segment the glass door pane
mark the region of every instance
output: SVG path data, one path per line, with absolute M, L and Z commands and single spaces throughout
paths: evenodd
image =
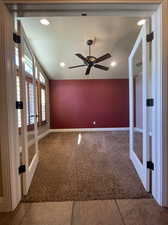
M 149 175 L 149 171 L 147 168 L 147 162 L 149 159 L 149 153 L 147 133 L 147 108 L 146 104 L 147 96 L 147 90 L 149 57 L 146 38 L 147 32 L 147 28 L 145 23 L 140 32 L 133 48 L 129 57 L 129 82 L 130 118 L 130 158 L 136 170 L 138 175 L 142 182 L 146 190 L 149 191 L 150 189 Z
M 27 128 L 27 146 L 28 152 L 27 150 L 28 156 L 28 165 L 30 166 L 37 152 L 37 131 L 36 106 L 36 91 L 35 78 L 34 67 L 33 58 L 25 42 L 24 47 L 24 60 L 25 80 L 26 100 L 26 108 Z
M 143 68 L 142 61 L 142 41 L 141 41 L 136 51 L 132 60 L 133 66 L 133 98 L 134 116 L 134 120 L 133 139 L 133 149 L 140 162 L 143 163 L 143 90 L 142 71 L 142 66 Z

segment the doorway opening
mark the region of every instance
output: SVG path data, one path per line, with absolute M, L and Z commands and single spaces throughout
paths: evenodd
M 26 83 L 27 90 L 25 94 L 27 108 L 26 112 L 27 124 L 27 149 L 24 155 L 27 155 L 29 171 L 24 175 L 26 182 L 23 181 L 23 193 L 27 195 L 23 201 L 52 201 L 104 199 L 131 198 L 148 198 L 152 196 L 145 191 L 152 191 L 144 184 L 144 176 L 150 171 L 146 168 L 146 164 L 142 162 L 145 171 L 137 171 L 137 163 L 129 150 L 129 107 L 136 109 L 136 132 L 141 131 L 133 140 L 138 147 L 138 153 L 144 158 L 149 150 L 144 142 L 145 136 L 142 124 L 146 125 L 146 117 L 147 105 L 141 103 L 142 99 L 148 99 L 141 91 L 147 88 L 144 85 L 144 79 L 148 80 L 146 70 L 144 75 L 145 66 L 143 62 L 147 62 L 147 58 L 143 59 L 144 55 L 144 49 L 150 48 L 145 37 L 151 32 L 145 28 L 151 26 L 149 16 L 142 19 L 146 21 L 143 27 L 138 25 L 142 21 L 141 17 L 94 16 L 70 17 L 47 17 L 48 25 L 41 24 L 42 17 L 30 18 L 20 18 L 22 51 L 24 55 L 20 56 L 25 79 L 24 86 L 20 89 L 23 90 Z M 135 69 L 134 76 L 140 75 L 146 78 L 141 79 L 135 89 L 136 104 L 130 105 L 131 95 L 129 100 L 129 89 L 131 91 L 128 58 L 139 34 L 144 41 L 139 47 L 134 64 Z M 102 69 L 92 68 L 89 74 L 85 74 L 85 68 L 71 68 L 71 65 L 79 64 L 80 57 L 89 53 L 86 43 L 90 38 L 94 44 L 89 52 L 96 59 L 107 51 L 112 57 L 100 60 L 99 64 L 105 67 Z M 48 128 L 49 114 L 45 113 L 47 108 L 50 113 L 51 134 L 42 139 L 38 148 L 38 130 L 43 128 L 44 133 Z M 95 133 L 73 133 L 76 128 L 85 128 L 85 132 L 94 129 Z M 62 128 L 71 129 L 72 133 L 58 133 Z M 134 169 L 130 160 L 134 161 Z M 81 144 L 76 142 L 81 138 Z M 150 160 L 145 158 L 144 162 Z M 108 71 L 103 69 L 108 67 Z M 108 132 L 105 128 L 110 128 Z M 100 128 L 103 132 L 98 132 Z
M 61 76 L 65 78 L 66 74 L 63 72 L 59 73 L 59 76 L 53 82 L 52 72 L 45 68 L 44 61 L 44 55 L 46 54 L 45 60 L 49 66 L 49 62 L 46 61 L 49 59 L 48 55 L 48 51 L 43 52 L 42 54 L 38 53 L 36 41 L 28 35 L 28 30 L 25 30 L 24 23 L 29 20 L 39 20 L 39 10 L 35 9 L 33 13 L 30 6 L 31 5 L 22 5 L 26 8 L 22 7 L 22 12 L 19 11 L 19 15 L 17 19 L 19 18 L 19 24 L 17 32 L 18 32 L 21 38 L 21 43 L 17 43 L 17 47 L 19 62 L 20 66 L 21 76 L 19 83 L 20 87 L 20 99 L 23 100 L 23 104 L 25 107 L 19 112 L 18 110 L 18 122 L 20 116 L 21 124 L 22 124 L 19 130 L 23 128 L 22 132 L 18 131 L 21 138 L 20 140 L 21 146 L 20 150 L 21 152 L 21 164 L 25 167 L 25 171 L 22 175 L 23 193 L 25 196 L 31 188 L 32 181 L 35 177 L 38 169 L 38 162 L 40 166 L 39 154 L 40 156 L 40 151 L 39 147 L 42 142 L 42 149 L 46 143 L 46 147 L 50 145 L 52 146 L 59 145 L 61 140 L 62 135 L 62 142 L 61 146 L 66 142 L 64 139 L 64 134 L 57 132 L 67 131 L 66 129 L 71 129 L 69 131 L 78 131 L 78 133 L 75 133 L 75 140 L 81 139 L 84 140 L 86 135 L 88 141 L 90 136 L 92 141 L 94 140 L 93 133 L 89 134 L 80 132 L 87 131 L 105 131 L 109 130 L 108 135 L 101 133 L 96 132 L 98 143 L 98 145 L 103 144 L 101 142 L 99 143 L 99 134 L 101 137 L 106 136 L 102 139 L 106 145 L 109 134 L 113 135 L 115 132 L 121 137 L 124 132 L 127 133 L 128 138 L 128 131 L 130 131 L 130 147 L 127 152 L 128 160 L 129 158 L 133 161 L 132 170 L 133 171 L 138 174 L 139 178 L 138 178 L 142 183 L 146 191 L 151 191 L 154 196 L 153 190 L 153 186 L 150 184 L 154 183 L 153 175 L 155 174 L 151 170 L 151 168 L 147 168 L 148 163 L 152 163 L 152 159 L 154 156 L 153 152 L 154 146 L 153 147 L 154 140 L 153 135 L 156 135 L 155 130 L 153 130 L 154 122 L 153 110 L 147 108 L 148 106 L 145 102 L 152 99 L 153 102 L 155 96 L 154 95 L 155 93 L 149 91 L 151 86 L 153 87 L 154 83 L 156 82 L 155 77 L 153 77 L 149 86 L 149 89 L 144 81 L 144 80 L 149 81 L 147 76 L 149 67 L 153 68 L 153 48 L 152 44 L 147 42 L 147 36 L 152 31 L 154 26 L 153 9 L 146 12 L 138 12 L 139 18 L 137 17 L 138 21 L 143 18 L 150 23 L 148 23 L 149 30 L 145 32 L 144 31 L 146 24 L 141 28 L 142 30 L 138 32 L 136 38 L 140 35 L 142 40 L 145 40 L 145 45 L 144 43 L 140 45 L 140 51 L 136 49 L 138 53 L 138 56 L 135 56 L 136 61 L 130 56 L 129 71 L 127 67 L 127 76 L 128 76 L 128 70 L 131 75 L 132 72 L 132 78 L 128 80 L 131 76 L 125 78 L 129 84 L 129 89 L 130 93 L 129 95 L 130 99 L 127 100 L 132 101 L 132 105 L 129 103 L 131 115 L 129 113 L 130 119 L 128 126 L 124 125 L 124 126 L 119 127 L 115 125 L 111 127 L 110 120 L 109 125 L 103 126 L 99 125 L 99 121 L 95 120 L 94 117 L 90 120 L 91 124 L 86 127 L 85 126 L 81 127 L 76 126 L 74 127 L 67 126 L 62 125 L 57 127 L 59 120 L 56 120 L 56 128 L 53 121 L 51 122 L 51 117 L 55 114 L 52 112 L 51 114 L 51 109 L 54 110 L 52 107 L 53 106 L 54 98 L 55 97 L 51 98 L 52 95 L 50 91 L 55 86 L 57 86 L 57 90 L 62 90 L 58 88 L 63 86 L 60 78 Z M 106 81 L 114 79 L 118 79 L 119 78 L 111 77 L 107 77 L 102 79 L 102 75 L 96 72 L 89 77 L 85 77 L 84 82 L 92 82 L 93 88 L 95 84 L 95 80 L 99 80 L 101 84 Z M 98 156 L 97 160 L 104 169 L 107 164 L 108 156 L 111 152 L 107 154 L 106 153 L 106 157 L 105 161 L 102 160 L 103 154 L 99 154 L 100 158 Z M 86 14 L 83 13 L 79 16 L 83 16 L 80 18 L 87 18 L 91 22 L 95 16 Z M 111 63 L 111 69 L 115 63 L 116 67 L 120 66 L 120 70 L 124 68 L 124 63 L 121 65 L 117 64 L 119 63 L 115 61 Z M 147 49 L 149 46 L 149 53 L 152 65 L 150 65 L 150 60 L 149 62 L 146 54 L 144 59 L 144 53 L 148 51 Z M 46 18 L 50 21 L 54 19 L 54 17 L 50 17 L 54 10 L 51 10 Z M 142 165 L 142 158 L 145 159 L 142 166 L 137 167 L 137 163 L 136 161 L 138 157 L 139 161 Z M 96 154 L 91 157 L 90 164 L 90 169 L 92 164 L 96 158 Z M 59 61 L 60 65 L 59 65 L 62 69 L 65 67 L 66 63 L 63 61 Z M 50 116 L 47 116 L 47 110 L 49 113 L 49 108 L 47 108 L 47 101 L 51 102 L 50 103 Z M 146 118 L 152 118 L 152 123 L 148 126 L 152 127 L 149 131 L 147 122 L 150 121 Z M 80 77 L 76 78 L 77 82 L 83 79 L 83 73 L 80 73 Z M 43 129 L 44 124 L 45 126 L 45 132 L 40 135 L 39 128 Z M 52 79 L 49 83 L 49 92 L 47 93 L 46 83 L 48 86 L 48 78 Z M 135 149 L 143 150 L 137 153 L 133 150 L 136 145 L 139 147 Z M 143 125 L 138 127 L 138 118 L 141 120 Z M 101 176 L 101 183 L 105 183 L 105 176 Z M 17 8 L 12 8 L 12 6 L 9 6 L 12 11 L 18 12 Z M 108 25 L 105 31 L 107 36 L 106 37 L 108 41 Z M 88 94 L 86 99 L 90 100 L 89 97 L 90 97 L 89 92 L 83 92 Z M 128 12 L 126 9 L 124 17 L 128 17 Z M 130 43 L 129 35 L 123 40 L 129 40 L 128 43 Z M 116 157 L 112 157 L 115 161 L 118 156 L 120 160 L 121 159 L 116 153 Z M 96 152 L 100 153 L 104 152 L 102 150 L 99 152 L 99 145 Z M 69 80 L 64 82 L 72 87 L 72 83 L 68 84 Z M 121 39 L 117 47 L 119 48 L 122 43 Z M 62 27 L 60 22 L 58 27 L 61 31 Z M 123 78 L 122 74 L 119 80 L 120 83 Z M 116 100 L 117 103 L 114 108 L 119 105 L 119 101 Z M 60 107 L 60 113 L 65 114 Z M 115 93 L 122 93 L 123 89 Z M 40 141 L 40 144 L 38 143 L 40 138 L 45 138 Z M 134 46 L 132 43 L 132 48 L 130 48 L 130 54 L 133 47 Z M 32 18 L 33 14 L 36 15 L 36 18 Z M 54 143 L 58 137 L 58 143 Z M 114 142 L 120 139 L 114 138 Z M 59 95 L 59 91 L 55 96 L 58 97 Z M 130 19 L 134 18 L 132 13 Z M 104 16 L 110 18 L 109 14 Z M 141 111 L 140 103 L 142 106 L 143 110 Z M 121 30 L 121 27 L 118 26 L 118 30 Z M 84 157 L 86 154 L 81 155 L 80 157 Z M 72 13 L 77 14 L 72 9 Z M 75 71 L 71 75 L 75 76 Z M 103 95 L 98 95 L 100 99 Z M 60 151 L 60 156 L 64 152 Z M 85 167 L 87 164 L 87 158 L 85 163 Z M 88 172 L 86 167 L 84 172 Z M 155 7 L 155 11 L 158 6 L 152 6 Z M 129 54 L 127 54 L 127 60 L 128 60 Z M 121 100 L 122 104 L 126 102 Z M 84 144 L 84 147 L 87 147 L 87 144 Z M 63 167 L 60 166 L 60 172 Z M 60 13 L 59 9 L 56 14 Z M 137 113 L 142 114 L 140 117 Z M 49 123 L 52 127 L 50 130 Z M 67 137 L 71 134 L 68 132 Z M 110 168 L 113 172 L 115 169 Z M 45 49 L 45 45 L 43 45 L 43 49 Z M 76 52 L 76 48 L 72 50 Z M 30 70 L 28 69 L 32 69 L 32 75 Z M 145 94 L 143 91 L 145 86 Z M 106 13 L 110 14 L 109 13 L 108 9 Z M 135 74 L 132 70 L 135 69 Z M 47 136 L 45 136 L 49 133 L 52 133 Z M 58 21 L 58 14 L 56 18 Z M 101 20 L 103 17 L 103 15 L 101 15 Z M 105 47 L 107 50 L 108 48 L 106 45 Z M 75 79 L 71 77 L 74 82 Z M 107 117 L 103 115 L 104 119 Z M 47 144 L 47 137 L 49 141 Z M 47 152 L 41 151 L 45 154 Z M 89 155 L 87 151 L 86 156 Z M 70 157 L 67 156 L 68 161 Z M 51 69 L 54 64 L 49 68 Z M 93 39 L 90 36 L 89 39 Z M 141 55 L 139 57 L 139 51 Z M 64 63 L 64 66 L 60 66 Z M 138 73 L 137 70 L 141 70 Z M 69 92 L 69 96 L 72 92 Z M 145 100 L 141 99 L 145 97 Z M 61 107 L 65 105 L 63 103 Z M 77 128 L 79 130 L 73 130 Z M 134 143 L 136 139 L 137 143 Z M 93 180 L 91 176 L 91 182 Z M 25 88 L 25 83 L 26 85 L 27 88 Z M 79 116 L 80 120 L 82 117 Z M 60 186 L 60 191 L 62 191 L 61 188 Z M 40 7 L 36 5 L 35 7 Z M 93 14 L 95 13 L 93 9 Z M 65 12 L 60 12 L 63 14 Z M 70 18 L 66 17 L 68 21 L 68 19 Z M 118 97 L 120 95 L 115 95 Z M 58 103 L 57 107 L 60 105 Z M 73 142 L 73 137 L 71 141 Z M 137 154 L 135 158 L 135 153 Z M 127 185 L 122 185 L 125 187 Z M 132 38 L 131 32 L 130 35 Z M 111 167 L 110 161 L 109 164 Z M 102 193 L 102 190 L 99 191 Z M 86 196 L 89 193 L 87 192 Z M 146 192 L 144 193 L 149 195 Z M 102 26 L 103 28 L 106 26 Z M 39 53 L 40 51 L 41 49 L 39 49 Z M 142 60 L 138 59 L 142 58 Z M 70 74 L 70 70 L 68 73 Z M 32 76 L 30 79 L 30 75 Z M 107 95 L 110 93 L 106 93 Z M 139 104 L 137 103 L 139 100 Z M 139 132 L 138 134 L 137 136 L 137 132 Z M 51 141 L 52 143 L 48 143 Z M 91 144 L 95 144 L 96 142 Z M 93 145 L 92 147 L 91 149 L 93 149 Z M 28 150 L 32 149 L 32 151 Z M 121 176 L 122 178 L 125 176 Z M 122 179 L 118 179 L 119 181 Z M 18 101 L 19 103 L 19 96 Z M 58 162 L 57 166 L 59 165 Z M 112 16 L 114 18 L 114 14 L 113 16 Z M 127 27 L 130 28 L 130 26 Z M 35 35 L 35 29 L 34 32 Z M 117 32 L 114 33 L 117 34 Z M 85 50 L 82 51 L 85 52 Z M 128 61 L 127 65 L 128 67 Z M 107 75 L 110 76 L 110 74 Z M 75 161 L 78 162 L 78 160 Z M 137 22 L 136 25 L 137 27 Z M 88 36 L 87 39 L 88 41 Z M 34 45 L 33 43 L 34 40 Z M 100 46 L 101 48 L 101 43 Z M 85 55 L 88 53 L 84 54 Z M 104 145 L 103 148 L 104 150 Z M 52 157 L 51 160 L 52 162 Z M 51 37 L 52 40 L 52 36 Z

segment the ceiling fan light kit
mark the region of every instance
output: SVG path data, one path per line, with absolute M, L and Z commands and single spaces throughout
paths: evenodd
M 87 67 L 85 74 L 85 75 L 89 75 L 92 67 L 106 71 L 109 70 L 109 67 L 107 67 L 96 63 L 99 63 L 107 59 L 111 58 L 111 54 L 109 53 L 106 54 L 98 58 L 95 58 L 97 57 L 91 55 L 91 46 L 93 45 L 94 41 L 90 39 L 88 41 L 87 39 L 87 44 L 89 47 L 89 55 L 86 57 L 85 57 L 81 54 L 80 53 L 76 53 L 75 55 L 80 58 L 83 62 L 85 64 L 74 66 L 69 67 L 69 69 L 77 68 L 82 67 Z

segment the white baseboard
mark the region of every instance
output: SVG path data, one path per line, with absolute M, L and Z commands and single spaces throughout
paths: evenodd
M 143 132 L 143 129 L 136 127 L 135 126 L 134 130 L 141 133 Z
M 38 140 L 42 139 L 43 138 L 49 134 L 51 132 L 49 128 L 47 131 L 42 133 L 43 134 L 38 135 Z
M 122 127 L 120 128 L 81 128 L 65 129 L 50 129 L 50 133 L 59 132 L 84 132 L 88 131 L 92 132 L 97 131 L 128 131 L 129 129 L 129 127 Z
M 143 129 L 135 127 L 135 131 L 142 133 L 143 133 Z M 152 136 L 152 132 L 150 130 L 148 133 L 149 136 Z

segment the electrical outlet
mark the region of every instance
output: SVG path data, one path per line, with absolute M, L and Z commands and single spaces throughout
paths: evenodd
M 96 125 L 96 121 L 93 121 L 93 125 Z

